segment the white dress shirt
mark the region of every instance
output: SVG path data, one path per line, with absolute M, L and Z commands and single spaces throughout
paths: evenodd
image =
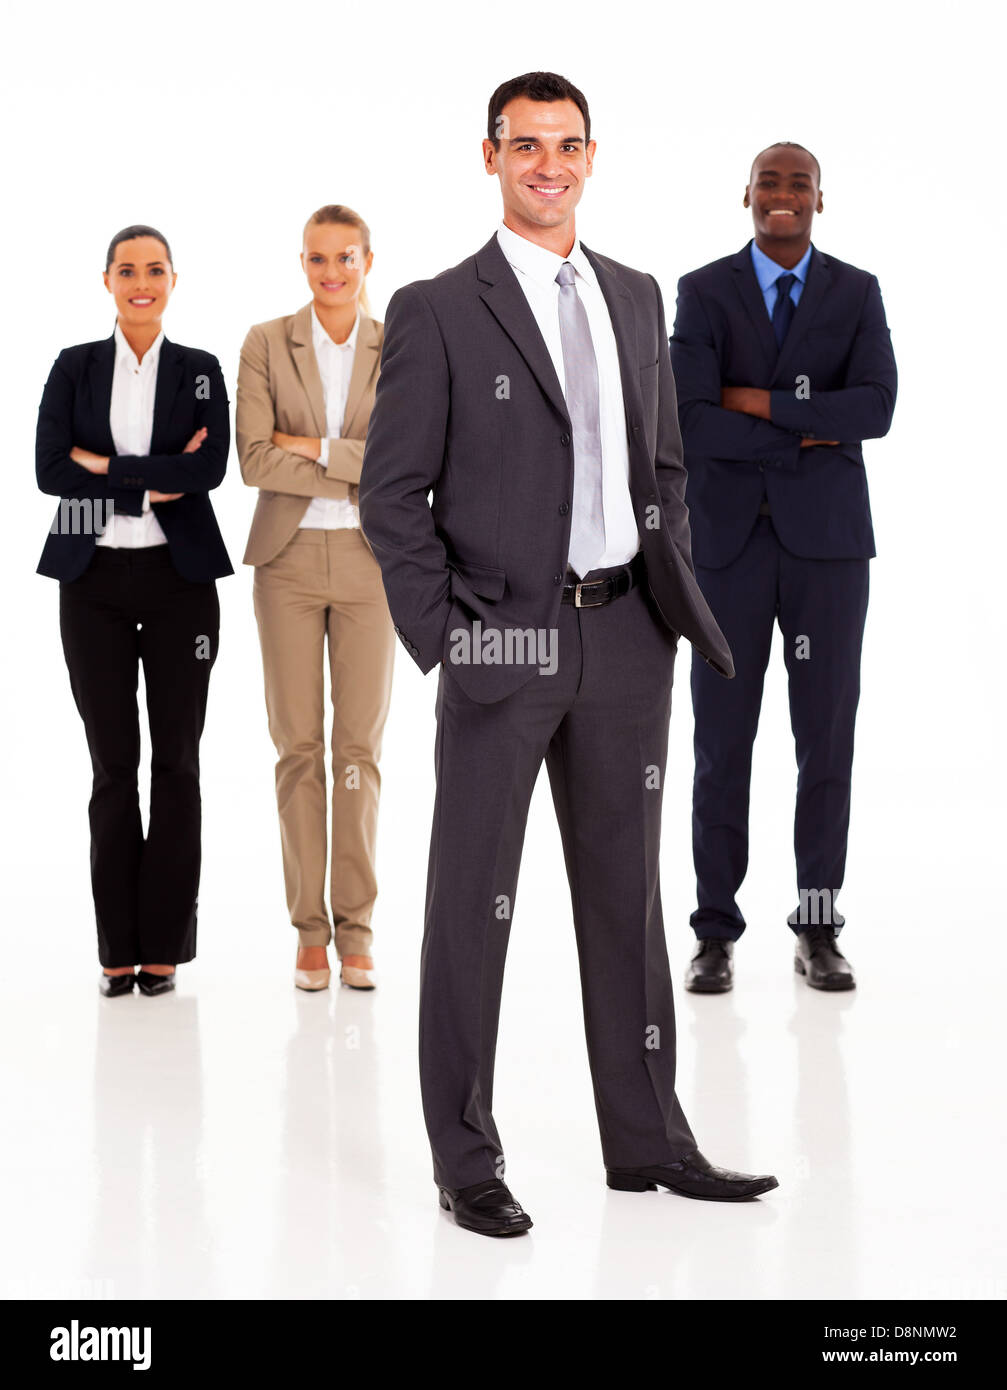
M 326 415 L 326 437 L 322 438 L 318 466 L 323 469 L 327 467 L 329 438 L 340 438 L 349 389 L 360 318 L 358 314 L 347 340 L 338 345 L 322 326 L 312 305 L 311 313 L 312 341 L 322 383 Z M 300 523 L 301 529 L 341 529 L 359 527 L 359 510 L 348 498 L 317 498 L 311 500 Z
M 629 562 L 641 546 L 630 494 L 628 439 L 617 345 L 610 314 L 595 272 L 578 240 L 565 258 L 521 236 L 501 223 L 497 233 L 498 243 L 513 270 L 533 312 L 565 394 L 565 373 L 559 317 L 559 285 L 555 278 L 564 262 L 569 261 L 576 273 L 576 288 L 586 312 L 598 369 L 605 549 L 588 569 L 613 567 Z
M 164 334 L 162 330 L 139 362 L 117 323 L 114 331 L 115 353 L 109 423 L 116 454 L 143 457 L 150 454 L 156 385 L 160 352 Z M 131 516 L 114 510 L 102 535 L 96 537 L 96 545 L 114 548 L 139 548 L 167 544 L 167 539 L 150 505 L 149 491 L 143 494 L 143 513 L 139 516 Z

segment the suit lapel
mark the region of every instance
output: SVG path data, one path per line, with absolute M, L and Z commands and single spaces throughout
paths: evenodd
M 180 348 L 165 338 L 162 342 L 158 362 L 151 439 L 151 453 L 158 453 L 166 448 L 166 428 L 171 418 L 175 400 L 182 382 L 184 355 Z
M 323 388 L 312 341 L 311 306 L 307 305 L 293 315 L 288 333 L 290 352 L 311 408 L 316 435 L 321 438 L 326 438 L 328 433 Z
M 811 325 L 832 278 L 828 258 L 813 248 L 805 283 L 790 326 L 782 346 L 773 376 L 774 386 L 799 364 L 796 355 L 807 329 Z
M 349 437 L 366 391 L 372 380 L 379 364 L 380 352 L 379 335 L 375 321 L 362 313 L 358 332 L 342 428 L 342 437 Z
M 635 311 L 631 295 L 614 273 L 581 242 L 581 247 L 595 271 L 610 315 L 616 340 L 620 369 L 621 382 L 627 425 L 642 418 L 642 398 L 639 379 L 640 365 Z M 630 439 L 637 437 L 630 433 Z
M 503 329 L 512 340 L 538 381 L 543 391 L 561 417 L 569 423 L 569 416 L 563 393 L 548 350 L 525 295 L 494 234 L 476 255 L 477 274 L 486 287 L 480 291 L 481 297 Z
M 748 315 L 771 369 L 775 370 L 778 363 L 779 351 L 763 295 L 752 264 L 750 243 L 732 259 L 732 266 L 736 290 Z
M 94 436 L 96 451 L 112 457 L 117 452 L 111 435 L 110 411 L 115 359 L 115 339 L 114 334 L 96 345 L 89 364 L 88 383 L 95 432 Z

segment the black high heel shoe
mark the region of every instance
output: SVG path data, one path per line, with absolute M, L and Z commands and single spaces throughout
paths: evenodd
M 144 995 L 151 996 L 159 995 L 175 990 L 175 972 L 169 975 L 162 975 L 140 969 L 135 976 L 136 982 L 140 990 Z
M 133 990 L 137 977 L 133 974 L 107 975 L 103 973 L 99 980 L 99 991 L 105 997 L 112 998 L 130 994 Z

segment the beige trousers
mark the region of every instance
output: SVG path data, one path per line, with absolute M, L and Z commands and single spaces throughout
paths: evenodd
M 275 777 L 288 908 L 302 946 L 327 945 L 333 934 L 325 904 L 326 865 L 330 866 L 329 897 L 337 956 L 372 953 L 370 920 L 377 891 L 374 863 L 380 783 L 378 765 L 383 729 L 389 705 L 395 640 L 378 565 L 357 528 L 333 530 L 299 530 L 274 560 L 255 569 L 253 595 L 262 651 L 269 730 L 278 754 Z M 332 744 L 331 854 L 328 849 L 324 722 L 324 652 L 327 638 L 333 715 Z

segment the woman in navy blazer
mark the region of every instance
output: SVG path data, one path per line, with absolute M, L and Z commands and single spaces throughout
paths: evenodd
M 50 372 L 39 409 L 35 469 L 40 490 L 61 498 L 37 571 L 60 581 L 60 628 L 72 691 L 85 728 L 94 771 L 90 810 L 92 882 L 104 995 L 164 993 L 174 987 L 175 966 L 195 957 L 200 850 L 199 741 L 204 722 L 210 670 L 217 655 L 219 616 L 215 579 L 233 573 L 207 494 L 224 478 L 230 438 L 227 394 L 218 361 L 209 353 L 168 342 L 160 322 L 176 281 L 169 245 L 153 227 L 132 226 L 117 234 L 109 247 L 104 281 L 118 308 L 112 337 L 64 349 Z M 142 662 L 151 744 L 150 814 L 147 835 L 142 831 L 137 780 L 140 745 L 137 685 Z

